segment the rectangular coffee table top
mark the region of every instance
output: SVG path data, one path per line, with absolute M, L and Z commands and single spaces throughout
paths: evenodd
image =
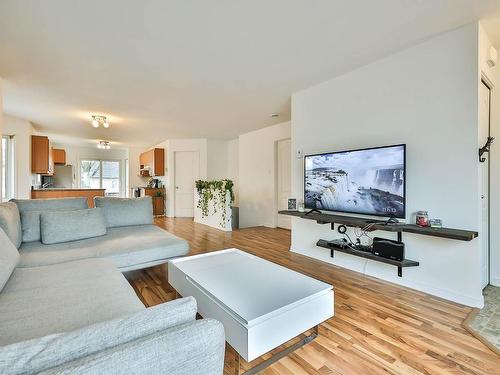
M 182 271 L 190 281 L 216 301 L 230 311 L 241 324 L 251 326 L 332 290 L 332 286 L 323 282 L 247 253 L 237 249 L 236 248 L 171 260 L 172 265 Z

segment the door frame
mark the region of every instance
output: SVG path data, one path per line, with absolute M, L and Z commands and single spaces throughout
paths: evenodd
M 273 220 L 273 227 L 276 228 L 278 227 L 278 211 L 279 203 L 278 194 L 279 196 L 278 187 L 278 165 L 279 167 L 278 158 L 278 146 L 279 142 L 289 140 L 291 141 L 291 137 L 275 140 L 274 145 L 274 190 L 273 213 L 274 211 Z M 292 152 L 290 155 L 291 168 L 293 168 L 292 157 Z M 292 184 L 293 186 L 293 180 L 291 180 L 291 187 L 293 191 Z
M 198 166 L 198 174 L 197 179 L 200 179 L 201 174 L 200 167 L 201 169 L 200 150 L 177 150 L 173 152 L 173 172 L 171 177 L 172 185 L 171 191 L 169 195 L 171 196 L 173 201 L 172 204 L 172 217 L 176 217 L 176 208 L 177 210 L 176 203 L 176 173 L 177 165 L 176 167 L 177 158 L 177 154 L 181 152 L 191 152 L 197 154 Z M 193 197 L 194 195 L 194 189 L 193 191 Z M 194 210 L 194 205 L 193 207 Z M 193 203 L 194 204 L 194 200 Z
M 488 221 L 487 225 L 488 235 L 487 241 L 488 245 L 486 261 L 487 263 L 486 267 L 487 271 L 487 275 L 486 276 L 487 280 L 486 286 L 490 284 L 492 275 L 491 248 L 491 184 L 491 154 L 488 154 L 487 157 L 488 166 L 487 173 L 487 178 L 488 184 L 487 188 L 488 200 L 487 204 L 488 210 Z M 480 85 L 484 85 L 488 89 L 489 93 L 488 98 L 488 136 L 491 136 L 491 102 L 493 86 L 492 82 L 488 78 L 482 74 L 481 76 Z M 481 269 L 481 284 L 483 283 L 482 276 L 482 266 Z

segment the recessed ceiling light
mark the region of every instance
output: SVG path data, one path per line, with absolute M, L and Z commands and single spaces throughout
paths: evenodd
M 272 118 L 276 118 L 280 116 L 280 114 L 278 113 L 273 113 L 269 116 Z

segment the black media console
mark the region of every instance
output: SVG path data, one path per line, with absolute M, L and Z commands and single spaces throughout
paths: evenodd
M 478 233 L 474 231 L 446 228 L 441 228 L 421 227 L 416 225 L 400 223 L 385 223 L 372 219 L 367 219 L 353 216 L 333 215 L 314 212 L 307 213 L 303 212 L 285 210 L 278 213 L 315 221 L 320 224 L 331 224 L 332 231 L 335 224 L 346 225 L 344 226 L 363 228 L 370 227 L 365 231 L 381 231 L 396 232 L 398 241 L 402 242 L 402 232 L 465 241 L 470 241 L 479 236 Z M 419 265 L 418 261 L 404 259 L 400 261 L 377 256 L 370 252 L 362 251 L 350 247 L 340 246 L 326 240 L 320 239 L 316 245 L 325 248 L 330 249 L 331 257 L 334 257 L 334 251 L 338 251 L 344 253 L 392 265 L 397 266 L 398 270 L 398 276 L 402 277 L 402 267 L 414 267 Z

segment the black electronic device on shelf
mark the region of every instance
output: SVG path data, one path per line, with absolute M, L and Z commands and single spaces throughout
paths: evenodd
M 400 241 L 396 241 L 388 239 L 377 237 L 373 237 L 373 246 L 372 250 L 374 255 L 389 259 L 400 261 L 404 260 L 404 243 Z
M 383 258 L 392 259 L 400 261 L 405 258 L 405 246 L 404 242 L 398 241 L 390 240 L 386 238 L 375 237 L 373 240 L 373 254 Z

